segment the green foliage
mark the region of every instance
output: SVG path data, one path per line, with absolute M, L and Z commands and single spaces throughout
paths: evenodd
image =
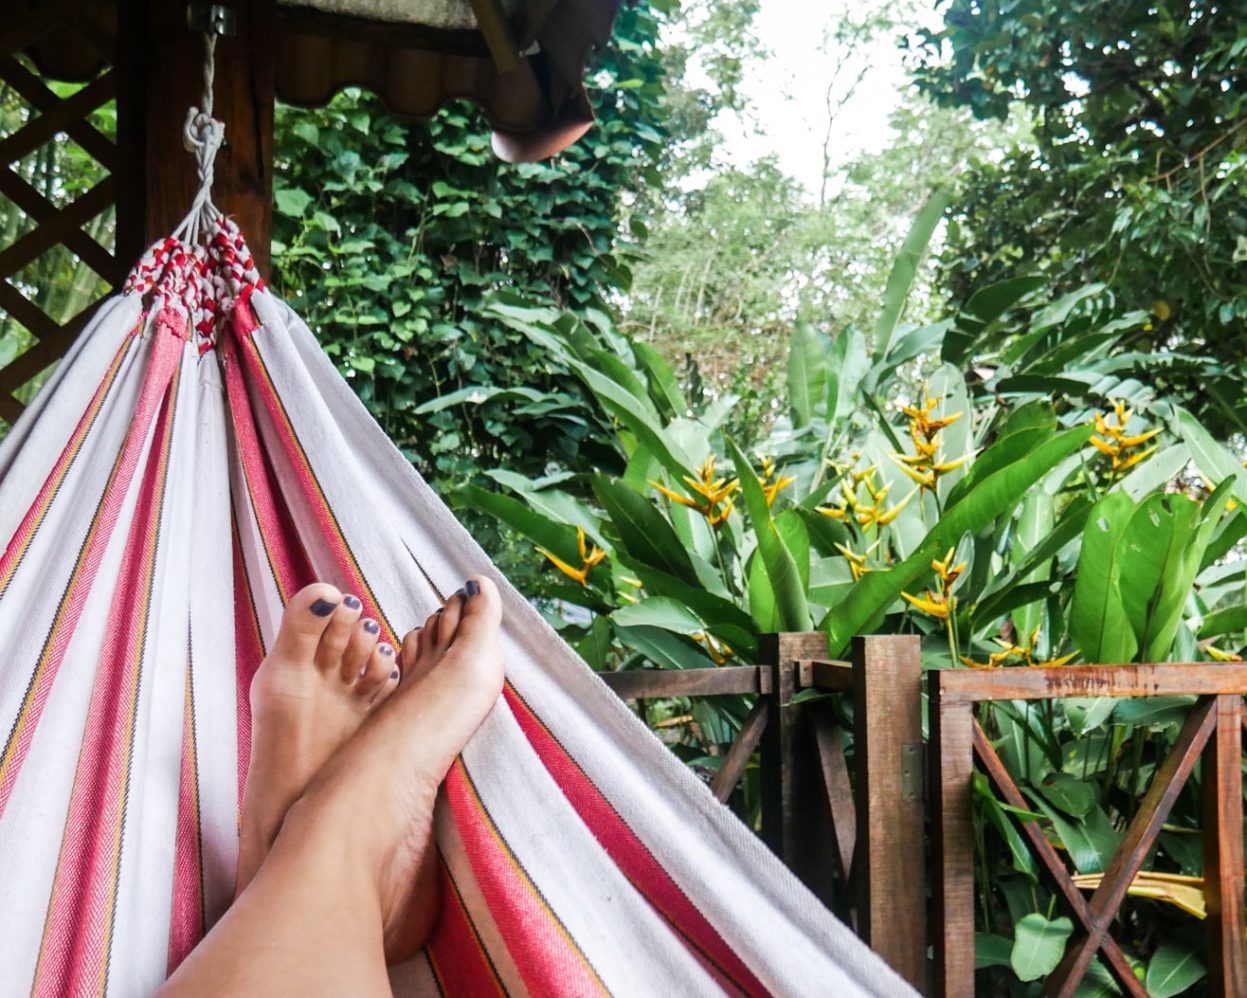
M 875 350 L 851 328 L 833 338 L 815 325 L 797 325 L 790 338 L 785 397 L 772 428 L 746 449 L 728 431 L 731 402 L 696 410 L 681 396 L 670 369 L 643 347 L 583 323 L 502 301 L 491 312 L 563 364 L 584 388 L 585 418 L 609 426 L 615 473 L 565 477 L 547 485 L 510 474 L 504 482 L 527 507 L 528 521 L 507 514 L 559 582 L 559 598 L 580 612 L 550 618 L 597 668 L 702 668 L 755 659 L 761 633 L 820 625 L 834 656 L 856 632 L 919 633 L 929 667 L 1005 667 L 1067 662 L 1188 660 L 1240 650 L 1244 643 L 1242 539 L 1247 519 L 1231 500 L 1240 478 L 1235 454 L 1171 401 L 1166 380 L 1173 363 L 1214 369 L 1214 358 L 1138 353 L 1131 340 L 1146 316 L 1127 310 L 1100 284 L 1053 295 L 1042 281 L 1015 278 L 983 289 L 939 321 L 915 326 L 898 321 L 914 264 L 932 231 L 935 208 L 917 219 L 881 300 Z M 1073 926 L 1061 916 L 1017 822 L 1038 819 L 1081 874 L 1103 873 L 1139 798 L 1190 706 L 1190 697 L 984 705 L 978 717 L 1032 810 L 1003 804 L 981 776 L 975 782 L 976 835 L 984 873 L 978 916 L 983 974 L 1008 974 L 1015 984 L 1042 979 L 1057 965 Z M 712 772 L 749 704 L 741 697 L 657 705 L 673 747 L 703 772 Z M 1121 934 L 1130 958 L 1176 988 L 1198 969 L 1182 936 L 1163 952 L 1144 928 Z M 1187 841 L 1199 833 L 1197 796 L 1175 808 L 1151 867 L 1159 871 L 1193 873 Z M 465 489 L 457 502 L 484 511 L 500 508 L 499 497 Z M 749 820 L 757 804 L 747 782 L 731 803 Z M 1087 987 L 1112 990 L 1107 970 L 1097 966 Z
M 1241 263 L 1247 256 L 1247 177 L 1243 172 L 1247 91 L 1242 74 L 1247 33 L 1237 7 L 1180 0 L 1143 5 L 1124 0 L 1110 2 L 1035 0 L 1005 4 L 955 0 L 943 7 L 943 28 L 924 33 L 916 79 L 939 103 L 990 118 L 1021 117 L 1031 134 L 1002 155 L 986 157 L 964 178 L 942 264 L 950 292 L 956 297 L 1024 268 L 1040 267 L 1056 289 L 1068 290 L 1090 282 L 1104 281 L 1128 308 L 1147 310 L 1152 317 L 1135 338 L 1141 349 L 1174 344 L 1219 358 L 1229 370 L 1212 383 L 1190 370 L 1174 371 L 1175 379 L 1209 425 L 1242 431 L 1245 402 L 1241 379 L 1247 294 Z

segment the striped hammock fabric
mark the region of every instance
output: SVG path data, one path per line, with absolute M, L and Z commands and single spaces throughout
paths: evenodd
M 506 689 L 496 708 L 450 772 L 437 808 L 436 840 L 442 861 L 442 917 L 427 949 L 391 974 L 398 995 L 840 995 L 913 993 L 826 911 L 589 670 L 510 586 L 378 427 L 290 308 L 264 289 L 236 227 L 221 219 L 203 246 L 169 240 L 149 250 L 117 297 L 109 299 L 0 448 L 0 807 L 0 995 L 150 995 L 220 916 L 231 898 L 243 777 L 249 750 L 248 686 L 290 594 L 319 578 L 359 595 L 392 644 L 471 574 L 490 574 L 504 593 Z

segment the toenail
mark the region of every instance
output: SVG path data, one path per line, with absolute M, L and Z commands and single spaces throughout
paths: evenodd
M 381 654 L 391 656 L 394 654 L 394 649 L 388 643 L 383 643 L 377 647 Z
M 390 680 L 397 680 L 399 677 L 399 672 L 396 668 L 390 675 Z
M 444 607 L 439 607 L 436 612 L 436 614 L 442 614 L 444 611 Z
M 480 591 L 479 583 L 475 580 L 468 580 L 465 585 L 465 591 L 469 597 L 478 595 Z
M 379 624 L 373 620 L 366 620 L 363 626 L 365 631 L 370 634 L 375 634 L 379 633 Z
M 359 599 L 354 596 L 347 596 L 343 599 L 343 603 L 348 609 L 355 610 L 360 609 L 362 604 Z
M 309 608 L 310 612 L 319 617 L 326 617 L 339 605 L 335 602 L 331 602 L 321 599 L 317 599 Z

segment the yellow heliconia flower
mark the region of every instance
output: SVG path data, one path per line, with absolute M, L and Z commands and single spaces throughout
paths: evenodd
M 709 655 L 716 665 L 722 665 L 735 656 L 734 650 L 725 642 L 706 632 L 699 632 L 692 635 L 693 640 L 704 645 Z
M 577 526 L 578 543 L 581 565 L 576 567 L 562 560 L 552 553 L 542 548 L 537 549 L 564 574 L 582 586 L 587 586 L 587 577 L 590 570 L 605 559 L 606 552 L 595 545 L 589 546 L 584 529 Z
M 1220 662 L 1238 662 L 1242 661 L 1242 657 L 1234 653 L 1224 651 L 1212 645 L 1206 645 L 1204 648 L 1205 652 L 1215 661 Z
M 762 487 L 765 495 L 768 508 L 772 506 L 777 495 L 786 488 L 792 485 L 796 480 L 796 476 L 782 475 Z
M 953 584 L 966 568 L 966 562 L 962 561 L 954 567 L 949 568 L 955 554 L 955 548 L 950 548 L 942 561 L 934 559 L 931 563 L 931 568 L 940 578 L 943 587 L 946 592 L 950 590 Z
M 951 597 L 947 599 L 942 595 L 926 590 L 920 598 L 902 591 L 901 596 L 915 608 L 937 619 L 944 621 L 948 620 L 953 601 Z
M 867 556 L 879 544 L 877 542 L 861 554 L 856 553 L 847 547 L 838 543 L 834 544 L 835 548 L 849 561 L 851 573 L 855 582 L 860 580 L 862 576 L 872 570 L 866 563 Z
M 1092 436 L 1089 442 L 1099 452 L 1110 459 L 1110 475 L 1116 477 L 1139 464 L 1157 451 L 1157 446 L 1142 450 L 1136 450 L 1161 432 L 1159 428 L 1128 436 L 1124 433 L 1126 426 L 1133 414 L 1132 410 L 1126 408 L 1125 403 L 1118 400 L 1109 414 L 1094 413 L 1092 421 L 1099 436 Z M 1108 415 L 1115 417 L 1115 424 L 1109 424 Z
M 941 431 L 959 419 L 964 413 L 955 413 L 938 417 L 934 415 L 934 410 L 945 399 L 941 397 L 930 399 L 928 388 L 924 384 L 922 402 L 913 406 L 899 406 L 900 410 L 909 420 L 909 433 L 914 454 L 894 453 L 889 455 L 892 461 L 923 490 L 935 491 L 940 477 L 962 466 L 968 459 L 968 454 L 952 461 L 945 461 L 940 458 Z
M 706 458 L 696 476 L 682 476 L 685 482 L 704 502 L 699 501 L 680 494 L 656 481 L 650 481 L 650 485 L 673 502 L 696 511 L 705 516 L 712 527 L 721 525 L 731 513 L 735 500 L 731 498 L 721 510 L 719 506 L 737 490 L 739 483 L 736 479 L 715 478 L 715 455 Z

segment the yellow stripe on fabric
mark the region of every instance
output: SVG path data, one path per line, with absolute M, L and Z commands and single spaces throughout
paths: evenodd
M 455 764 L 460 770 L 471 798 L 489 831 L 508 863 L 537 901 L 544 912 L 579 960 L 603 994 L 610 994 L 598 973 L 559 917 L 553 910 L 540 890 L 533 881 L 502 835 L 484 803 L 475 783 L 460 756 Z

